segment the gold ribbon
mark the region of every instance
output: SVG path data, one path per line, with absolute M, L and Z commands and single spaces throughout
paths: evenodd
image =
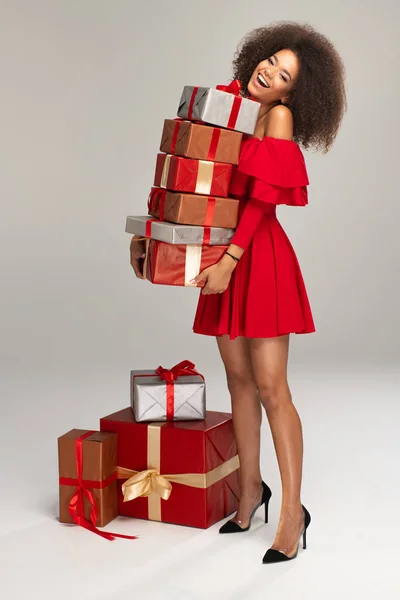
M 143 275 L 146 280 L 147 278 L 147 274 L 146 276 L 147 271 L 147 267 L 149 255 L 149 252 L 150 238 L 142 238 L 146 240 L 145 243 L 145 255 L 143 263 Z
M 209 161 L 199 160 L 198 171 L 196 181 L 195 194 L 209 195 L 211 190 L 214 170 L 214 162 Z M 161 178 L 160 185 L 161 188 L 168 188 L 168 177 L 172 155 L 171 154 L 167 154 L 164 161 Z
M 170 166 L 170 162 L 172 157 L 172 155 L 168 154 L 165 157 L 165 159 L 162 172 L 160 186 L 162 188 L 167 188 L 168 175 Z
M 202 249 L 202 245 L 186 245 L 185 264 L 185 281 L 184 285 L 187 286 L 197 287 L 197 283 L 190 283 L 190 281 L 200 273 L 201 263 Z
M 205 489 L 228 476 L 239 468 L 239 461 L 238 454 L 207 473 L 193 473 L 164 475 L 160 474 L 161 446 L 161 428 L 165 423 L 153 423 L 148 426 L 148 439 L 147 456 L 148 470 L 139 471 L 118 467 L 118 478 L 127 479 L 122 485 L 122 490 L 124 497 L 124 502 L 140 497 L 148 497 L 148 516 L 150 520 L 161 521 L 161 499 L 168 500 L 172 490 L 172 483 L 177 483 L 201 489 Z
M 214 162 L 208 161 L 199 160 L 199 164 L 196 185 L 195 192 L 196 194 L 209 195 L 211 190 L 214 168 Z

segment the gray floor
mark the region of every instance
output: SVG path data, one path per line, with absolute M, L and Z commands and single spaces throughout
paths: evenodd
M 303 502 L 312 514 L 307 551 L 300 550 L 297 560 L 285 565 L 261 565 L 261 557 L 273 540 L 279 514 L 280 480 L 267 421 L 263 422 L 263 474 L 273 491 L 269 525 L 263 525 L 261 512 L 256 516 L 251 532 L 242 536 L 217 536 L 217 525 L 205 531 L 120 518 L 109 526 L 110 530 L 140 535 L 140 540 L 107 542 L 80 528 L 60 525 L 57 520 L 57 437 L 72 427 L 97 428 L 99 417 L 126 405 L 125 384 L 118 373 L 94 373 L 69 378 L 65 372 L 41 378 L 29 372 L 18 373 L 10 371 L 2 377 L 2 397 L 8 399 L 2 419 L 1 452 L 2 510 L 0 515 L 2 586 L 7 600 L 26 598 L 91 599 L 149 598 L 162 599 L 259 599 L 269 592 L 284 600 L 296 597 L 302 599 L 375 598 L 378 592 L 386 600 L 400 598 L 400 583 L 398 573 L 400 527 L 398 519 L 399 493 L 399 468 L 400 376 L 393 371 L 330 369 L 307 374 L 302 370 L 291 369 L 291 384 L 293 397 L 302 419 L 305 440 Z M 208 380 L 209 408 L 226 410 L 226 392 L 220 377 Z

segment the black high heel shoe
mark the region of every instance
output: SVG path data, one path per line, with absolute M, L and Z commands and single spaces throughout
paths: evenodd
M 295 559 L 298 553 L 299 542 L 296 549 L 296 552 L 293 556 L 289 557 L 281 551 L 271 548 L 268 549 L 263 558 L 263 563 L 267 564 L 286 561 Z M 302 505 L 303 510 L 305 519 L 305 525 L 302 533 L 303 539 L 303 549 L 306 549 L 306 531 L 311 521 L 311 516 L 307 509 Z
M 253 510 L 250 516 L 249 523 L 247 527 L 243 528 L 236 522 L 232 520 L 227 522 L 219 529 L 219 533 L 223 534 L 230 533 L 234 533 L 245 532 L 250 529 L 252 519 L 256 511 L 263 505 L 265 505 L 265 523 L 268 523 L 268 505 L 272 494 L 271 490 L 268 485 L 262 482 L 263 491 L 261 501 Z

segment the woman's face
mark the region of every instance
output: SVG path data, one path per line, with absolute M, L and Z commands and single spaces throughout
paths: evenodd
M 280 100 L 287 101 L 291 91 L 294 87 L 299 74 L 300 68 L 299 58 L 290 50 L 284 49 L 277 52 L 272 56 L 261 62 L 254 71 L 248 85 L 248 91 L 252 97 L 262 104 L 269 104 Z

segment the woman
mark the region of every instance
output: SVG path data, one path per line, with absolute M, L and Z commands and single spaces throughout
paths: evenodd
M 281 22 L 252 31 L 243 41 L 234 60 L 234 76 L 241 82 L 242 94 L 260 102 L 261 107 L 254 135 L 243 140 L 239 165 L 231 185 L 230 195 L 240 199 L 240 220 L 230 245 L 220 261 L 204 270 L 193 281 L 203 283 L 193 327 L 195 333 L 215 336 L 225 369 L 231 398 L 234 427 L 240 461 L 241 493 L 237 514 L 220 529 L 220 533 L 240 533 L 248 530 L 255 510 L 264 504 L 267 523 L 271 490 L 262 480 L 260 469 L 260 440 L 261 406 L 265 409 L 271 430 L 282 482 L 282 502 L 279 523 L 274 542 L 263 558 L 264 563 L 287 561 L 296 558 L 301 534 L 306 548 L 306 530 L 312 517 L 301 503 L 303 447 L 301 422 L 293 402 L 287 380 L 287 369 L 290 333 L 304 334 L 316 331 L 301 271 L 292 246 L 276 217 L 276 205 L 303 206 L 307 204 L 308 177 L 300 146 L 328 151 L 334 141 L 346 107 L 343 64 L 340 57 L 330 42 L 310 26 L 289 22 Z M 138 277 L 142 277 L 139 258 L 143 251 L 142 243 L 133 239 L 131 245 L 131 263 Z

